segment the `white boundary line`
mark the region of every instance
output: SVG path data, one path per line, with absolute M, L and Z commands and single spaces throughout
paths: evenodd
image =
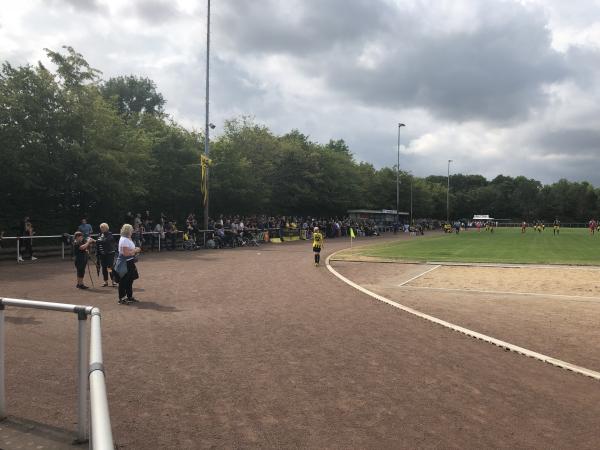
M 449 267 L 465 267 L 488 268 L 504 268 L 511 269 L 509 268 L 530 269 L 548 269 L 555 270 L 553 269 L 568 270 L 579 270 L 598 271 L 600 270 L 600 266 L 596 265 L 579 265 L 541 264 L 528 264 L 506 263 L 469 263 L 446 261 L 447 262 L 439 261 L 428 261 L 421 264 L 438 264 Z M 398 259 L 397 263 L 402 263 L 404 262 Z
M 415 280 L 428 273 L 439 268 L 439 267 L 443 267 L 440 265 L 438 265 L 431 268 L 420 274 L 409 279 L 398 285 L 399 286 L 403 286 L 408 283 Z
M 329 271 L 342 281 L 356 289 L 382 302 L 406 312 L 449 329 L 486 342 L 516 353 L 524 355 L 561 368 L 599 380 L 600 380 L 600 372 L 595 371 L 579 366 L 536 352 L 515 345 L 468 329 L 437 318 L 388 299 L 378 294 L 374 293 L 350 280 L 339 273 L 330 265 L 330 259 L 336 252 L 327 257 L 326 261 L 326 265 Z
M 588 299 L 600 301 L 600 297 L 574 295 L 558 294 L 536 293 L 509 291 L 501 291 L 481 290 L 471 289 L 449 288 L 445 288 L 421 286 L 405 286 L 405 282 L 397 286 L 409 289 L 414 289 L 431 290 L 442 291 L 463 292 L 482 293 L 487 294 L 510 295 L 531 296 L 552 297 L 574 299 Z

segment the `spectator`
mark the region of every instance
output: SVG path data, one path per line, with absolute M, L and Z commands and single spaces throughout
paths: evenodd
M 76 288 L 81 289 L 88 289 L 88 286 L 85 286 L 83 281 L 88 260 L 88 248 L 95 241 L 91 238 L 86 239 L 81 231 L 77 231 L 74 235 L 73 249 L 75 257 L 75 265 L 77 273 L 77 283 Z
M 31 261 L 35 261 L 37 258 L 33 256 L 32 239 L 33 235 L 35 234 L 31 222 L 25 222 L 24 239 L 24 246 L 23 255 L 28 254 Z M 23 261 L 23 257 L 19 257 L 19 261 Z
M 133 297 L 133 282 L 140 277 L 139 276 L 135 262 L 136 256 L 140 253 L 141 249 L 135 246 L 131 238 L 133 231 L 133 227 L 129 224 L 124 224 L 121 230 L 121 237 L 118 248 L 119 253 L 118 258 L 126 262 L 127 272 L 121 277 L 116 273 L 119 282 L 118 295 L 119 299 L 118 304 L 128 304 L 139 301 Z
M 85 240 L 89 237 L 90 237 L 93 231 L 91 225 L 87 223 L 87 219 L 82 217 L 81 222 L 81 223 L 78 228 L 78 232 L 79 230 L 83 235 L 84 240 Z
M 96 242 L 96 252 L 97 262 L 101 267 L 104 281 L 103 286 L 104 287 L 108 286 L 108 280 L 110 276 L 112 287 L 116 286 L 112 270 L 113 262 L 114 264 L 115 248 L 115 241 L 113 236 L 109 229 L 109 225 L 103 222 L 100 226 L 100 234 Z
M 154 228 L 154 233 L 152 237 L 152 248 L 153 250 L 156 242 L 157 248 L 160 248 L 160 241 L 162 240 L 164 241 L 165 236 L 163 226 L 160 220 L 159 222 L 157 222 Z
M 165 231 L 166 245 L 167 250 L 175 250 L 176 246 L 177 234 L 177 230 L 176 226 L 174 222 L 169 221 L 163 230 Z

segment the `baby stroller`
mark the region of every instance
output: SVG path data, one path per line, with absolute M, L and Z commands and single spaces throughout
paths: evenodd
M 194 238 L 193 235 L 191 235 L 186 232 L 183 236 L 183 249 L 186 250 L 193 251 L 191 250 L 196 250 L 199 248 L 198 247 Z
M 256 237 L 251 233 L 247 231 L 242 232 L 241 241 L 241 245 L 244 246 L 259 246 L 259 243 Z

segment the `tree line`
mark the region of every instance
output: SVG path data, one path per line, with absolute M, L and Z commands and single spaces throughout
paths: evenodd
M 54 69 L 50 69 L 40 63 L 15 67 L 5 60 L 0 72 L 0 229 L 11 231 L 24 216 L 31 216 L 38 232 L 56 233 L 71 230 L 84 216 L 94 223 L 107 220 L 118 224 L 127 211 L 165 212 L 170 217 L 181 218 L 191 212 L 201 217 L 200 156 L 204 148 L 203 133 L 183 128 L 164 112 L 165 100 L 152 80 L 130 75 L 103 80 L 99 71 L 91 67 L 81 54 L 68 46 L 60 51 L 46 50 Z M 210 144 L 210 197 L 211 215 L 257 213 L 330 217 L 345 215 L 348 209 L 396 209 L 396 168 L 385 167 L 377 169 L 370 163 L 356 160 L 347 144 L 341 139 L 318 144 L 296 129 L 280 136 L 246 116 L 227 121 L 220 133 Z M 491 181 L 480 175 L 455 174 L 450 177 L 450 218 L 468 218 L 477 213 L 516 221 L 559 218 L 563 221 L 586 221 L 591 217 L 600 217 L 600 190 L 588 183 L 562 180 L 547 186 L 533 179 L 499 175 Z M 400 209 L 409 212 L 412 198 L 413 218 L 446 218 L 446 176 L 415 177 L 400 170 Z

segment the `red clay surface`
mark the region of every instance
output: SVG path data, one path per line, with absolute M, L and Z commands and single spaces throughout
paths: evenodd
M 351 448 L 596 448 L 599 441 L 600 389 L 598 382 L 480 342 L 408 315 L 363 294 L 333 277 L 325 267 L 314 268 L 309 243 L 287 243 L 251 249 L 166 253 L 142 256 L 135 295 L 143 302 L 138 307 L 116 305 L 116 293 L 110 288 L 81 291 L 74 289 L 74 269 L 71 263 L 40 261 L 33 265 L 0 265 L 0 291 L 2 296 L 97 305 L 103 311 L 103 344 L 113 430 L 118 447 L 130 449 L 232 447 Z M 76 316 L 32 310 L 7 309 L 7 397 L 9 414 L 60 427 L 74 429 L 76 393 L 75 382 Z M 347 242 L 331 240 L 324 254 L 347 246 Z

